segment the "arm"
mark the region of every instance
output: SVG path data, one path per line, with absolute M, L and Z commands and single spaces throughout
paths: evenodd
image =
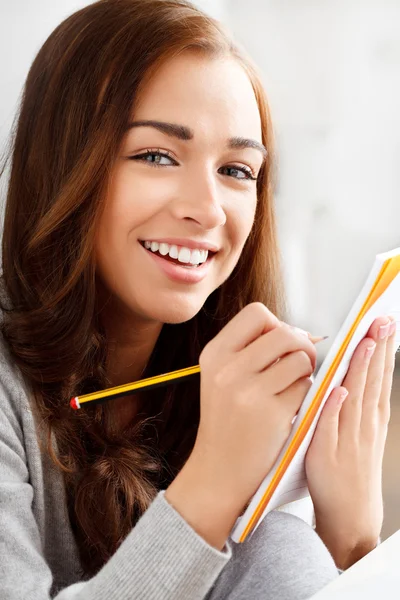
M 93 578 L 66 587 L 55 596 L 55 600 L 128 600 L 185 599 L 200 599 L 204 597 L 231 556 L 229 545 L 222 552 L 208 544 L 166 500 L 161 491 L 117 551 L 98 573 Z M 42 542 L 32 509 L 34 491 L 30 483 L 20 414 L 10 398 L 10 393 L 0 381 L 0 545 L 1 549 L 0 570 L 0 595 L 3 600 L 49 600 L 52 583 L 52 573 L 43 555 Z

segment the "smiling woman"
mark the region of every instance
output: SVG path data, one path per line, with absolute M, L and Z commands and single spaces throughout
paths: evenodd
M 0 525 L 3 567 L 0 588 L 2 599 L 166 599 L 304 597 L 338 574 L 331 555 L 311 527 L 288 514 L 271 514 L 244 548 L 235 548 L 228 540 L 230 529 L 264 476 L 309 385 L 310 364 L 316 362 L 312 342 L 284 327 L 285 307 L 273 202 L 273 135 L 266 98 L 257 71 L 243 51 L 239 51 L 221 25 L 184 0 L 100 0 L 71 15 L 54 30 L 38 53 L 27 77 L 13 142 L 3 238 L 0 458 Z M 198 364 L 202 362 L 202 378 L 75 412 L 68 409 L 71 397 Z M 277 363 L 287 369 L 278 379 L 268 367 Z M 290 366 L 273 353 L 297 358 Z M 275 403 L 273 388 L 278 380 L 281 401 Z M 291 561 L 277 560 L 293 547 Z M 212 347 L 218 359 L 206 360 Z M 262 372 L 273 378 L 262 383 Z M 278 408 L 287 412 L 275 419 Z M 308 562 L 305 579 L 303 559 Z
M 98 228 L 96 246 L 96 263 L 102 282 L 113 292 L 104 314 L 111 335 L 118 338 L 118 330 L 126 330 L 126 316 L 118 309 L 121 304 L 130 308 L 132 315 L 145 315 L 155 323 L 173 323 L 187 321 L 197 314 L 211 293 L 227 280 L 238 261 L 253 224 L 257 202 L 256 182 L 265 156 L 259 111 L 251 82 L 241 65 L 233 58 L 208 56 L 198 52 L 188 51 L 163 62 L 142 87 L 133 107 L 129 129 L 122 143 L 120 153 L 111 173 L 111 182 Z M 199 248 L 210 243 L 219 250 L 200 270 L 188 272 L 188 267 L 173 267 L 164 259 L 152 253 L 150 262 L 137 244 L 142 239 L 160 243 L 178 235 L 181 239 L 179 259 L 188 247 Z M 134 322 L 130 320 L 136 337 L 140 329 L 139 318 Z M 183 290 L 177 283 L 198 284 Z M 153 327 L 154 342 L 160 331 Z

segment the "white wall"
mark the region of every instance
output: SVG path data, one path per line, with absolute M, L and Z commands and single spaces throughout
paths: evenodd
M 196 3 L 227 23 L 261 68 L 272 108 L 279 153 L 280 182 L 276 198 L 282 249 L 293 323 L 319 334 L 334 336 L 369 269 L 374 255 L 400 245 L 400 206 L 398 201 L 400 178 L 400 39 L 400 1 L 394 0 L 200 0 Z M 0 145 L 5 141 L 24 80 L 35 53 L 55 26 L 69 14 L 89 2 L 83 1 L 15 0 L 2 6 L 0 18 L 0 54 L 2 58 L 0 106 Z M 321 343 L 319 353 L 326 351 Z
M 280 185 L 276 198 L 287 283 L 294 322 L 319 334 L 334 335 L 365 278 L 375 254 L 400 246 L 400 205 L 399 201 L 400 165 L 400 2 L 393 0 L 250 0 L 243 5 L 242 0 L 228 0 L 229 8 L 226 12 L 226 21 L 262 69 L 272 109 L 279 152 Z

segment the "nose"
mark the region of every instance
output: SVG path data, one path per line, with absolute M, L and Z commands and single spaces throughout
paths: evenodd
M 179 191 L 179 195 L 170 205 L 176 219 L 188 219 L 196 221 L 203 229 L 208 230 L 224 225 L 226 221 L 226 215 L 222 206 L 222 191 L 218 189 L 218 184 L 213 174 L 201 172 L 203 173 L 190 176 L 188 176 Z

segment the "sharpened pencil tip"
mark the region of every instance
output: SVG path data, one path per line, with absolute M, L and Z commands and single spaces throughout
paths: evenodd
M 310 341 L 311 341 L 315 344 L 320 342 L 321 341 L 325 340 L 330 336 L 309 336 Z

